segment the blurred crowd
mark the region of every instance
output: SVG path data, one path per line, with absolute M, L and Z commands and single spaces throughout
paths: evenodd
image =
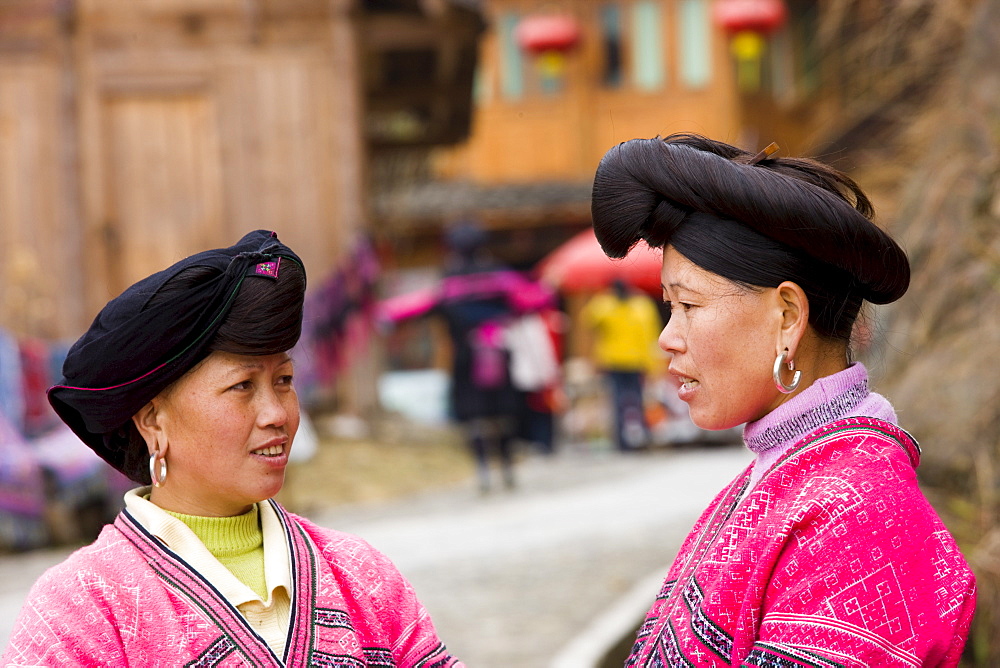
M 675 382 L 666 371 L 665 357 L 656 342 L 664 321 L 656 301 L 628 281 L 623 273 L 608 271 L 600 282 L 588 285 L 585 304 L 574 312 L 567 311 L 560 285 L 538 277 L 539 271 L 519 272 L 497 261 L 490 252 L 489 234 L 474 222 L 465 221 L 450 227 L 446 235 L 448 256 L 440 279 L 423 288 L 400 293 L 379 303 L 380 320 L 390 328 L 401 329 L 417 318 L 443 321 L 446 373 L 441 410 L 443 416 L 460 426 L 476 463 L 479 489 L 486 494 L 500 484 L 508 489 L 516 486 L 515 447 L 520 443 L 545 456 L 554 454 L 562 442 L 630 453 L 656 446 L 696 442 L 707 439 L 709 434 L 695 427 L 688 417 L 686 405 L 677 399 Z M 427 331 L 414 329 L 405 345 L 426 345 Z M 415 388 L 410 403 L 430 401 L 428 393 Z M 598 261 L 614 269 L 614 264 L 601 254 Z M 567 269 L 588 275 L 585 265 Z M 427 388 L 427 374 L 420 380 Z M 732 437 L 726 433 L 713 439 Z

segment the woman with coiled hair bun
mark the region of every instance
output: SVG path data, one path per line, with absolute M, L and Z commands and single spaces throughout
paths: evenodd
M 661 279 L 671 316 L 658 341 L 671 358 L 669 372 L 680 380 L 679 397 L 689 405 L 692 420 L 703 429 L 724 429 L 744 425 L 744 444 L 756 455 L 753 463 L 716 497 L 685 540 L 640 630 L 627 666 L 953 666 L 959 662 L 975 606 L 975 579 L 954 541 L 918 487 L 915 471 L 921 453 L 915 440 L 899 426 L 890 401 L 870 390 L 866 368 L 851 359 L 850 333 L 864 303 L 885 304 L 899 299 L 908 288 L 910 269 L 904 250 L 872 222 L 874 208 L 857 184 L 847 176 L 814 160 L 778 157 L 774 144 L 757 155 L 700 136 L 686 134 L 628 141 L 607 151 L 594 178 L 592 209 L 596 235 L 609 257 L 622 257 L 640 240 L 664 250 Z

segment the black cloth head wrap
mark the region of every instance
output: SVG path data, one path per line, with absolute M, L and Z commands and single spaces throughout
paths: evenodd
M 295 253 L 280 242 L 274 232 L 258 230 L 248 234 L 232 247 L 205 251 L 189 257 L 132 285 L 102 309 L 86 333 L 71 347 L 63 366 L 63 379 L 48 391 L 48 400 L 58 415 L 84 442 L 115 468 L 122 471 L 129 442 L 127 424 L 142 407 L 209 354 L 208 346 L 229 311 L 244 280 L 276 280 L 284 262 L 302 263 Z M 174 277 L 192 267 L 216 268 L 205 280 L 175 293 L 152 309 L 146 308 L 150 300 Z

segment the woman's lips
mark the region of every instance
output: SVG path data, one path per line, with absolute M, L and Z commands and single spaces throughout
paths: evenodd
M 671 370 L 670 373 L 676 377 L 679 383 L 678 390 L 678 397 L 685 401 L 689 401 L 700 386 L 700 382 L 696 379 Z
M 256 449 L 252 450 L 250 454 L 270 458 L 275 458 L 286 454 L 287 446 L 288 442 L 287 438 L 277 438 L 269 441 Z

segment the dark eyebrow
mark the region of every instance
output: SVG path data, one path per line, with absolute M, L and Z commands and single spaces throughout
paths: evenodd
M 243 371 L 258 370 L 262 370 L 264 367 L 263 363 L 259 362 L 241 362 L 238 368 Z M 281 366 L 293 362 L 292 357 L 286 354 L 284 359 L 278 364 Z
M 263 364 L 256 362 L 247 362 L 239 364 L 238 369 L 242 371 L 251 370 L 259 370 L 263 368 Z
M 696 290 L 695 290 L 684 284 L 675 282 L 670 284 L 670 287 L 685 290 L 697 294 L 703 294 Z M 661 289 L 665 290 L 668 288 L 661 283 Z

